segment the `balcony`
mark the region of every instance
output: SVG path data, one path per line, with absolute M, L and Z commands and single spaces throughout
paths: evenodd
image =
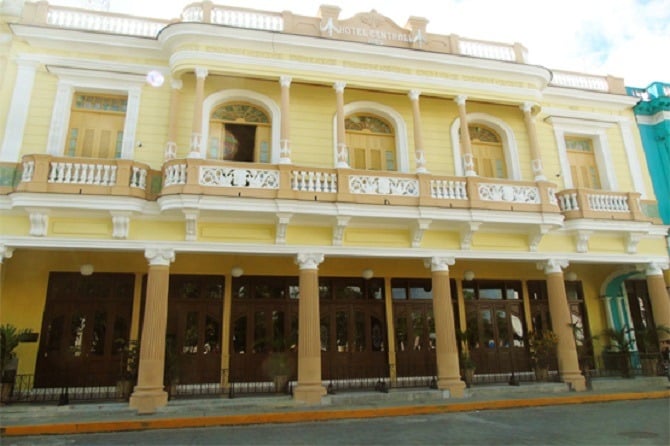
M 215 197 L 237 197 L 272 200 L 295 200 L 305 202 L 341 203 L 480 211 L 507 211 L 563 215 L 565 220 L 586 219 L 649 222 L 659 223 L 655 202 L 640 200 L 640 193 L 579 189 L 558 190 L 555 184 L 547 182 L 517 181 L 479 177 L 467 177 L 389 172 L 236 162 L 199 159 L 177 159 L 168 161 L 163 165 L 162 172 L 150 169 L 147 165 L 129 160 L 111 160 L 63 157 L 36 154 L 24 156 L 20 164 L 3 163 L 0 193 L 6 195 L 17 192 L 130 197 L 153 201 L 159 198 L 180 195 L 193 195 Z

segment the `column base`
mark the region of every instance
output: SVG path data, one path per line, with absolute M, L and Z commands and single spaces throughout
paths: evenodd
M 151 414 L 156 412 L 159 407 L 163 407 L 167 405 L 168 397 L 167 393 L 161 388 L 140 388 L 136 387 L 129 400 L 129 407 L 137 410 L 138 414 Z
M 579 392 L 587 390 L 585 377 L 580 373 L 566 373 L 561 375 L 561 380 L 566 383 L 570 386 L 570 390 Z
M 449 398 L 463 398 L 465 395 L 466 383 L 459 379 L 439 378 L 438 377 L 437 386 L 439 390 L 449 390 Z
M 322 401 L 322 397 L 326 395 L 327 392 L 325 387 L 320 384 L 301 384 L 299 382 L 293 390 L 293 396 L 294 400 L 310 404 L 320 404 Z

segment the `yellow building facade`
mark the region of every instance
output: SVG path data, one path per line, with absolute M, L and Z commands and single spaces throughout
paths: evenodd
M 530 334 L 551 329 L 559 338 L 550 369 L 575 391 L 586 387 L 583 371 L 608 368 L 601 358 L 607 346 L 597 335 L 607 328 L 669 326 L 667 226 L 661 225 L 633 112 L 636 100 L 626 95 L 622 79 L 558 71 L 528 63 L 524 46 L 431 34 L 424 19 L 411 17 L 403 28 L 374 10 L 343 19 L 337 7 L 323 6 L 316 17 L 232 8 L 207 2 L 188 5 L 179 19 L 168 21 L 54 6 L 44 2 L 13 1 L 0 7 L 0 218 L 0 322 L 31 329 L 38 339 L 18 345 L 18 376 L 29 377 L 31 389 L 112 387 L 129 366 L 125 359 L 132 341 L 139 341 L 137 376 L 129 404 L 140 412 L 152 412 L 167 403 L 169 383 L 177 383 L 176 394 L 196 388 L 223 392 L 278 388 L 276 375 L 286 375 L 293 398 L 317 404 L 329 389 L 372 385 L 392 388 L 426 382 L 454 398 L 464 395 L 463 368 L 466 356 L 475 363 L 475 383 L 534 376 Z

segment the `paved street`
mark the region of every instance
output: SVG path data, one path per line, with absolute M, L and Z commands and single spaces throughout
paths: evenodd
M 658 399 L 590 404 L 484 411 L 403 417 L 278 425 L 272 424 L 251 426 L 169 430 L 156 430 L 102 434 L 3 438 L 2 445 L 205 445 L 210 444 L 233 445 L 480 445 L 608 445 L 669 445 L 670 441 L 670 399 Z

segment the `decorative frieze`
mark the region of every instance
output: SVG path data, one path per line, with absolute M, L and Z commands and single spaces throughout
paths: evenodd
M 352 194 L 361 194 L 388 195 L 410 197 L 419 197 L 419 184 L 418 180 L 412 179 L 375 176 L 355 175 L 348 176 L 349 185 L 349 189 Z
M 199 170 L 199 185 L 203 186 L 220 187 L 244 187 L 262 189 L 279 189 L 279 172 L 275 170 L 247 169 L 211 166 L 201 166 Z
M 478 183 L 479 199 L 487 201 L 507 202 L 529 204 L 536 204 L 541 203 L 539 188 L 530 186 L 518 186 L 489 183 Z

